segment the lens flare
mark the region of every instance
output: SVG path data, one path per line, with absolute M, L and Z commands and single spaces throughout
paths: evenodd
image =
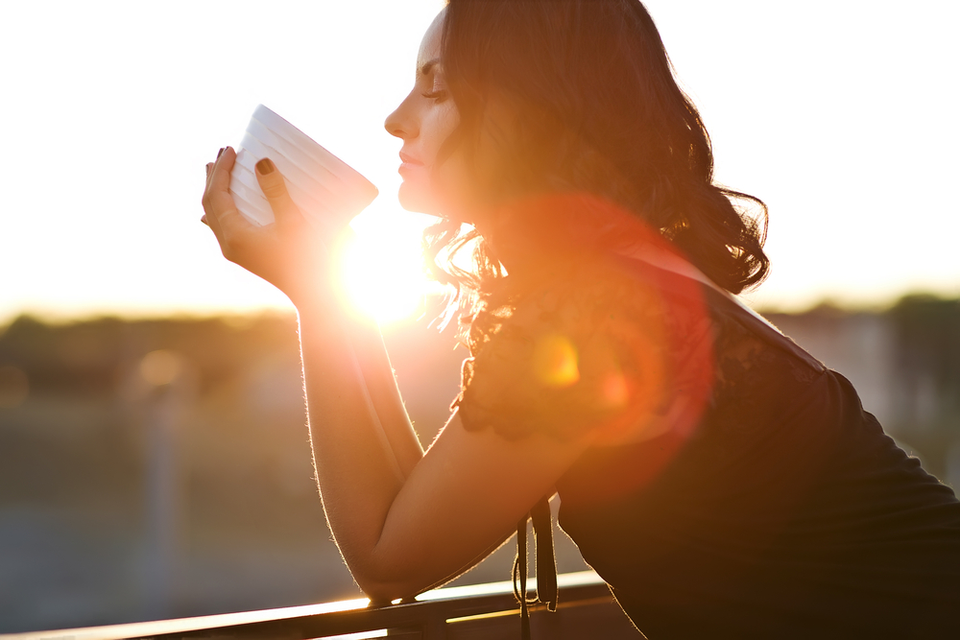
M 505 254 L 523 256 L 527 266 L 549 275 L 559 292 L 554 296 L 559 302 L 544 311 L 544 318 L 552 327 L 547 337 L 533 342 L 531 372 L 539 387 L 530 399 L 557 431 L 574 434 L 589 430 L 598 451 L 613 457 L 590 468 L 589 477 L 581 478 L 593 503 L 641 488 L 660 477 L 685 450 L 703 424 L 710 406 L 715 378 L 712 324 L 706 294 L 712 287 L 673 244 L 635 213 L 589 192 L 531 194 L 503 204 L 490 218 L 500 222 L 501 249 Z M 616 451 L 631 451 L 625 459 L 617 459 Z
M 561 335 L 547 335 L 539 338 L 535 346 L 533 356 L 533 370 L 536 376 L 546 385 L 554 387 L 569 387 L 580 380 L 580 374 L 578 366 L 578 355 L 575 347 L 569 339 Z
M 600 398 L 605 407 L 614 409 L 626 406 L 630 396 L 628 383 L 624 375 L 620 371 L 609 373 L 601 383 Z

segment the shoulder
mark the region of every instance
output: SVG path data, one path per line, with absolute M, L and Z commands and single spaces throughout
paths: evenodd
M 562 437 L 589 430 L 636 432 L 658 415 L 664 415 L 678 394 L 690 388 L 689 372 L 709 372 L 702 346 L 709 344 L 709 320 L 701 305 L 690 303 L 696 296 L 656 270 L 625 262 L 615 260 L 578 265 L 541 281 L 502 307 L 485 309 L 476 320 L 484 323 L 484 331 L 474 342 L 474 355 L 464 363 L 462 392 L 457 402 L 463 423 L 469 429 L 492 428 L 509 437 L 520 437 L 533 432 L 546 432 Z

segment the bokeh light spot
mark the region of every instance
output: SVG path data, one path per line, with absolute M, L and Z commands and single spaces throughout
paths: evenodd
M 626 406 L 629 399 L 629 390 L 627 381 L 624 375 L 620 371 L 612 372 L 602 381 L 601 390 L 601 398 L 606 408 L 618 408 Z
M 29 394 L 29 381 L 27 375 L 19 368 L 13 365 L 2 365 L 0 368 L 0 409 L 11 409 L 20 406 L 27 398 Z
M 533 361 L 534 372 L 541 381 L 550 386 L 567 387 L 579 381 L 580 376 L 577 350 L 570 340 L 561 335 L 547 335 L 542 337 L 537 341 L 534 352 Z
M 161 349 L 146 354 L 140 362 L 139 369 L 142 378 L 151 385 L 158 386 L 168 385 L 178 378 L 183 368 L 182 358 L 171 350 Z

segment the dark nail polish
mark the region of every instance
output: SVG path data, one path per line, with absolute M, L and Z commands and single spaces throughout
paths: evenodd
M 220 156 L 221 156 L 225 149 L 226 148 L 221 148 L 218 153 L 217 158 L 218 160 Z
M 256 168 L 258 172 L 262 175 L 268 175 L 274 171 L 275 167 L 272 161 L 268 158 L 264 158 L 256 163 Z

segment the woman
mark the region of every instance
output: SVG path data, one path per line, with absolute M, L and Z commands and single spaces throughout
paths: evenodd
M 761 228 L 741 208 L 750 203 L 765 217 L 762 202 L 713 185 L 710 143 L 696 110 L 677 87 L 655 26 L 638 0 L 451 0 L 423 37 L 413 90 L 386 122 L 387 131 L 403 140 L 400 199 L 405 208 L 443 216 L 428 233 L 428 254 L 438 279 L 456 284 L 469 315 L 470 358 L 464 364 L 463 387 L 450 420 L 425 453 L 409 424 L 377 328 L 348 320 L 328 278 L 331 258 L 305 224 L 270 159 L 257 163 L 258 179 L 276 215 L 276 225 L 257 229 L 238 215 L 227 189 L 235 153 L 228 147 L 208 169 L 204 214 L 226 257 L 279 286 L 298 308 L 310 428 L 320 490 L 331 530 L 358 584 L 375 602 L 407 597 L 448 581 L 498 547 L 544 496 L 560 493 L 560 521 L 640 630 L 652 638 L 737 637 L 960 637 L 960 502 L 889 440 L 846 382 L 738 303 L 732 295 L 762 280 L 768 269 Z M 476 269 L 468 274 L 450 264 L 453 252 L 474 245 Z M 477 230 L 461 237 L 462 221 Z

